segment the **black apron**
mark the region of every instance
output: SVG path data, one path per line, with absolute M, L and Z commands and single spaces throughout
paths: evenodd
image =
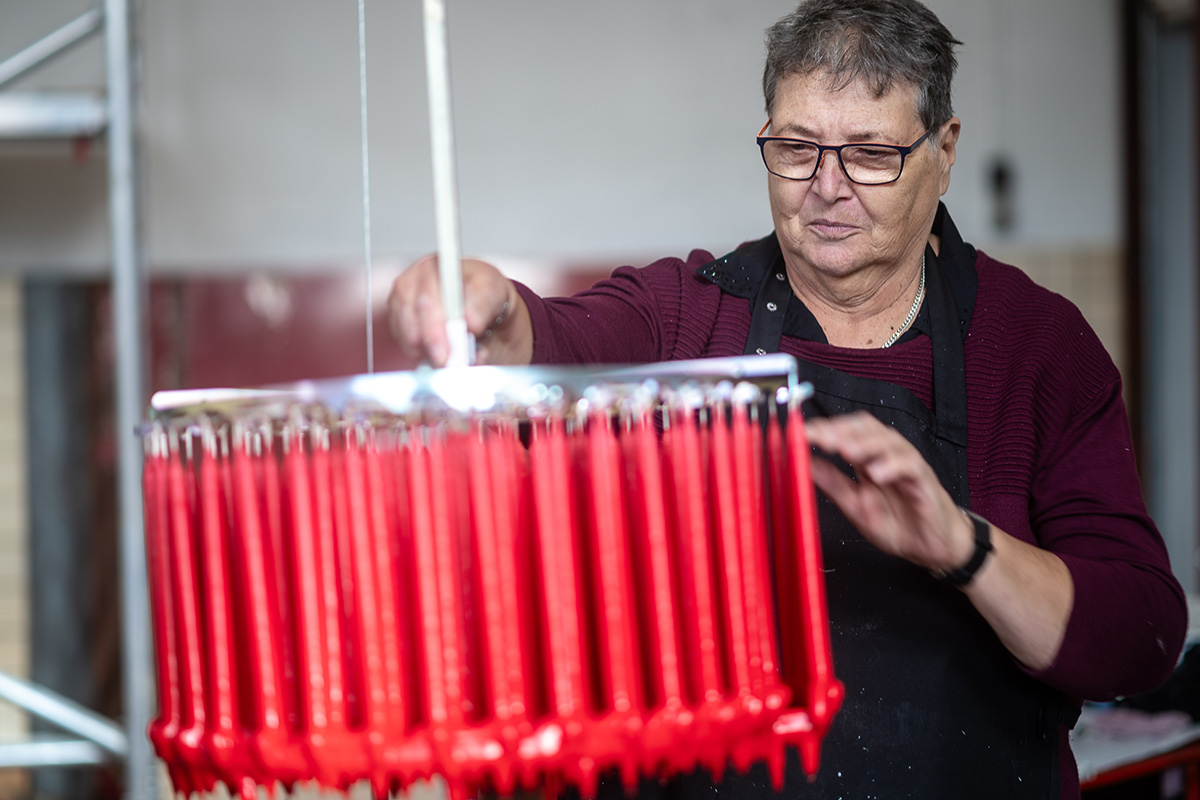
M 846 686 L 846 698 L 824 741 L 819 775 L 809 784 L 794 751 L 789 753 L 785 796 L 804 798 L 1009 799 L 1059 797 L 1059 721 L 1064 704 L 1061 696 L 1025 675 L 963 593 L 938 582 L 926 571 L 899 558 L 884 554 L 863 538 L 826 497 L 819 500 L 835 674 Z M 967 412 L 961 317 L 945 275 L 930 247 L 926 249 L 927 295 L 932 331 L 935 414 L 905 388 L 801 361 L 800 378 L 813 384 L 815 394 L 805 408 L 806 415 L 829 415 L 866 410 L 904 435 L 925 457 L 957 504 L 969 508 L 966 459 Z M 747 354 L 778 351 L 791 290 L 779 259 L 764 275 L 754 302 Z M 730 773 L 715 787 L 701 773 L 683 779 L 683 797 L 759 798 L 774 794 L 762 765 L 745 775 Z M 974 284 L 967 306 L 974 308 Z

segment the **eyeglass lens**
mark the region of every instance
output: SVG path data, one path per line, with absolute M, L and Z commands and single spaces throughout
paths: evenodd
M 899 178 L 903 164 L 903 155 L 897 150 L 882 146 L 855 145 L 841 148 L 840 159 L 845 172 L 852 181 L 863 184 L 874 184 L 889 183 Z M 814 176 L 818 167 L 821 150 L 814 144 L 797 141 L 771 140 L 764 144 L 763 152 L 770 171 L 783 177 L 795 180 L 808 180 Z

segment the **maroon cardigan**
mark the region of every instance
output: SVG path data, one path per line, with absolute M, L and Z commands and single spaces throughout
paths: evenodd
M 1163 682 L 1174 667 L 1185 635 L 1187 612 L 1183 592 L 1171 573 L 1164 544 L 1145 507 L 1136 470 L 1118 370 L 1077 308 L 1066 299 L 1035 284 L 1023 272 L 978 253 L 975 260 L 978 282 L 975 309 L 965 341 L 968 424 L 967 466 L 972 508 L 1007 533 L 1057 554 L 1069 568 L 1075 587 L 1075 599 L 1063 643 L 1054 663 L 1034 676 L 1072 698 L 1102 700 L 1147 690 Z M 535 363 L 627 363 L 742 355 L 752 310 L 748 300 L 728 294 L 694 273 L 713 258 L 705 251 L 693 251 L 687 260 L 665 259 L 640 269 L 623 267 L 588 290 L 570 298 L 543 299 L 519 285 L 532 317 Z M 897 383 L 932 405 L 931 341 L 921 334 L 885 350 L 846 349 L 784 335 L 780 351 L 856 375 Z M 1063 747 L 1063 797 L 1078 797 L 1078 780 L 1064 725 L 1060 734 Z

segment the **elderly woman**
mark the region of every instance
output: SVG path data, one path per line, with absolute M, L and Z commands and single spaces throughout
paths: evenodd
M 833 458 L 814 463 L 814 479 L 826 499 L 821 515 L 834 657 L 848 697 L 827 738 L 817 782 L 805 784 L 792 758 L 787 792 L 807 797 L 1050 798 L 1079 796 L 1079 783 L 1067 736 L 1082 698 L 1102 699 L 1149 689 L 1169 675 L 1181 647 L 1186 617 L 1184 600 L 1140 493 L 1117 370 L 1075 306 L 963 242 L 940 198 L 948 189 L 961 127 L 950 106 L 957 40 L 917 0 L 808 0 L 769 30 L 764 85 L 767 119 L 758 139 L 766 169 L 774 232 L 715 260 L 705 251 L 617 272 L 571 299 L 542 299 L 480 261 L 465 264 L 468 326 L 480 337 L 480 357 L 492 363 L 644 362 L 782 351 L 795 356 L 813 387 L 809 441 Z M 390 303 L 394 334 L 412 355 L 443 363 L 446 344 L 433 260 L 427 258 L 397 279 Z M 770 793 L 764 772 L 726 778 L 720 793 L 746 797 Z

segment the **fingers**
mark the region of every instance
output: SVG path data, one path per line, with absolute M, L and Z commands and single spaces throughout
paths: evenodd
M 810 468 L 814 485 L 824 493 L 850 517 L 854 520 L 859 489 L 855 482 L 830 461 L 820 458 L 814 458 L 811 462 Z
M 446 332 L 446 317 L 442 299 L 436 256 L 430 255 L 415 262 L 394 281 L 388 300 L 388 321 L 393 336 L 406 356 L 416 361 L 427 361 L 435 367 L 444 366 L 449 356 L 449 343 Z M 511 305 L 510 297 L 511 283 L 492 265 L 473 259 L 465 259 L 462 264 L 464 283 L 464 315 L 468 329 L 484 346 L 478 355 L 486 357 L 486 341 L 506 319 Z
M 894 529 L 900 522 L 892 499 L 884 488 L 859 475 L 857 480 L 848 476 L 832 462 L 822 458 L 816 458 L 811 461 L 811 473 L 814 485 L 833 501 L 852 524 L 869 539 L 888 552 L 894 552 Z
M 928 464 L 912 444 L 900 434 L 865 411 L 851 414 L 805 421 L 809 442 L 825 452 L 836 455 L 854 466 L 859 478 L 883 485 L 905 479 L 924 478 L 936 478 Z
M 444 315 L 438 278 L 436 256 L 426 256 L 413 264 L 394 280 L 388 300 L 388 321 L 391 332 L 404 354 L 415 361 L 428 361 L 435 366 L 443 366 L 448 356 L 449 345 L 446 336 Z

